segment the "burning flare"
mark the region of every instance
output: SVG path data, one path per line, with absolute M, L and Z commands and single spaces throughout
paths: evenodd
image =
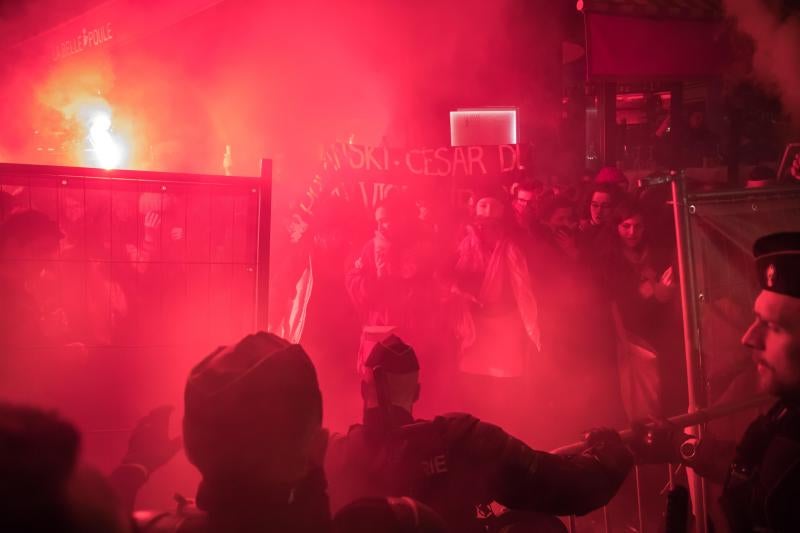
M 89 133 L 88 137 L 94 159 L 93 163 L 107 170 L 117 168 L 123 160 L 124 152 L 123 146 L 111 135 L 111 118 L 106 112 L 98 112 L 92 116 L 89 122 Z

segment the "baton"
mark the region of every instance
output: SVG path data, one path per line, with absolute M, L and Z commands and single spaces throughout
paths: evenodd
M 703 424 L 719 418 L 760 406 L 773 398 L 767 395 L 763 395 L 736 402 L 731 402 L 668 418 L 667 423 L 682 428 Z M 580 453 L 585 449 L 586 445 L 585 441 L 580 441 L 554 449 L 550 453 L 555 454 L 568 455 Z M 618 432 L 621 438 L 625 443 L 634 439 L 634 432 L 631 428 Z M 656 422 L 643 424 L 645 428 L 654 427 Z

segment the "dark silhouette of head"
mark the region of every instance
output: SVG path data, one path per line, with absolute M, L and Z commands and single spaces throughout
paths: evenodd
M 754 304 L 755 319 L 744 335 L 741 341 L 750 351 L 757 368 L 760 388 L 762 392 L 770 393 L 795 405 L 800 405 L 800 232 L 774 233 L 760 238 L 754 243 L 753 250 L 757 275 L 761 290 Z
M 418 400 L 420 391 L 419 378 L 419 364 L 414 350 L 394 334 L 389 337 L 378 343 L 373 347 L 364 365 L 365 371 L 362 382 L 362 393 L 365 409 L 394 406 L 411 413 L 413 408 L 413 404 Z
M 314 366 L 302 347 L 268 333 L 260 332 L 247 336 L 235 345 L 220 348 L 207 357 L 191 371 L 185 390 L 184 441 L 187 455 L 204 477 L 204 481 L 238 485 L 246 482 L 258 486 L 291 486 L 305 476 L 311 466 L 310 456 L 320 437 L 322 416 L 322 401 Z
M 47 412 L 37 408 L 0 403 L 0 531 L 20 533 L 115 533 L 128 531 L 130 523 L 111 488 L 99 472 L 78 463 L 80 436 L 75 427 L 52 412 Z
M 640 203 L 631 200 L 627 200 L 619 204 L 612 213 L 610 231 L 614 235 L 613 240 L 623 248 L 638 249 L 647 245 L 646 218 L 644 211 Z
M 60 230 L 58 224 L 43 213 L 33 210 L 28 210 L 11 214 L 0 226 L 0 267 L 4 276 L 24 281 L 29 280 L 39 275 L 44 268 L 47 261 L 52 260 L 58 250 L 59 242 L 64 236 Z

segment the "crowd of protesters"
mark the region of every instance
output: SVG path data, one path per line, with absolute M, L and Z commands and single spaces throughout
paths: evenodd
M 509 186 L 472 187 L 455 208 L 447 198 L 434 200 L 395 189 L 374 207 L 374 235 L 362 244 L 336 236 L 336 226 L 324 212 L 310 250 L 301 254 L 302 271 L 313 270 L 314 286 L 309 295 L 301 288 L 304 275 L 288 275 L 290 290 L 277 305 L 305 308 L 305 323 L 294 331 L 307 346 L 319 348 L 318 365 L 356 376 L 373 345 L 394 332 L 413 345 L 427 371 L 422 383 L 430 395 L 422 405 L 426 413 L 444 409 L 467 409 L 548 445 L 558 444 L 594 422 L 618 426 L 627 420 L 676 414 L 686 406 L 675 246 L 668 185 L 646 190 L 632 187 L 622 172 L 610 167 L 602 169 L 592 181 L 568 187 L 523 178 Z M 537 428 L 550 426 L 557 417 L 564 432 L 547 442 Z M 537 405 L 535 414 L 511 409 L 511 405 Z M 605 398 L 601 406 L 593 399 Z
M 180 499 L 177 511 L 134 512 L 137 490 L 180 449 L 180 440 L 168 436 L 169 410 L 156 410 L 137 425 L 122 464 L 107 477 L 79 463 L 80 436 L 75 427 L 52 412 L 0 403 L 0 529 L 7 531 L 184 531 L 188 532 L 323 531 L 477 531 L 527 523 L 535 531 L 563 531 L 563 524 L 547 517 L 587 513 L 608 503 L 627 477 L 633 458 L 614 430 L 590 430 L 583 453 L 563 457 L 533 450 L 523 440 L 552 445 L 585 429 L 680 413 L 686 408 L 675 243 L 666 188 L 632 188 L 621 171 L 604 167 L 591 182 L 565 188 L 522 178 L 511 186 L 474 189 L 457 214 L 399 191 L 375 206 L 375 234 L 355 254 L 340 253 L 350 243 L 335 232 L 316 234 L 316 259 L 337 256 L 316 270 L 317 292 L 305 298 L 306 332 L 298 332 L 300 344 L 263 331 L 216 350 L 194 367 L 186 383 L 182 441 L 188 458 L 202 475 L 196 502 Z M 27 289 L 43 269 L 36 259 L 56 250 L 65 233 L 43 214 L 24 210 L 7 217 L 0 232 L 3 345 L 41 335 L 42 317 Z M 323 405 L 337 404 L 318 383 L 318 368 L 351 369 L 361 386 L 363 421 L 345 434 L 331 434 L 322 427 Z M 476 521 L 493 501 L 503 505 L 508 513 Z M 411 414 L 417 402 L 428 403 L 426 420 Z M 558 426 L 562 433 L 551 444 L 541 430 Z M 470 414 L 442 415 L 446 408 Z

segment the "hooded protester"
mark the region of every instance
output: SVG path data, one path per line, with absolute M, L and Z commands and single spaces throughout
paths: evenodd
M 321 427 L 322 401 L 314 366 L 302 347 L 268 333 L 260 332 L 246 337 L 236 345 L 219 348 L 197 365 L 190 374 L 185 391 L 185 412 L 183 424 L 184 446 L 188 458 L 200 471 L 202 478 L 198 491 L 196 508 L 182 508 L 177 515 L 169 514 L 150 522 L 145 531 L 173 531 L 242 533 L 268 531 L 295 532 L 326 532 L 331 527 L 325 477 L 321 466 L 327 434 Z
M 537 301 L 532 290 L 527 259 L 505 208 L 505 192 L 500 189 L 489 189 L 477 193 L 473 220 L 465 229 L 465 234 L 457 248 L 451 272 L 452 280 L 452 319 L 458 346 L 457 360 L 462 392 L 461 405 L 480 416 L 494 420 L 505 425 L 514 424 L 513 415 L 508 406 L 528 399 L 522 398 L 526 393 L 524 379 L 528 376 L 530 357 L 540 346 Z
M 60 240 L 64 237 L 57 223 L 41 212 L 33 210 L 12 213 L 0 226 L 0 315 L 0 347 L 41 345 L 54 340 L 65 327 L 62 320 L 49 319 L 37 297 L 37 290 L 43 274 L 58 254 Z
M 466 305 L 459 319 L 457 335 L 461 341 L 460 371 L 472 374 L 497 377 L 520 377 L 524 374 L 526 352 L 530 343 L 539 344 L 539 332 L 537 318 L 537 304 L 531 288 L 526 257 L 509 230 L 501 191 L 488 190 L 478 195 L 473 223 L 466 228 L 466 234 L 458 246 L 453 273 L 456 293 L 462 296 Z M 498 340 L 503 340 L 507 345 L 497 346 Z
M 361 317 L 363 326 L 357 365 L 360 374 L 364 362 L 374 344 L 393 331 L 412 340 L 418 346 L 422 358 L 433 363 L 431 358 L 440 351 L 434 342 L 439 336 L 438 317 L 434 312 L 439 302 L 439 294 L 434 280 L 435 260 L 433 243 L 423 238 L 420 231 L 415 206 L 407 198 L 397 193 L 388 197 L 375 208 L 376 229 L 373 238 L 368 241 L 346 275 L 346 287 L 351 301 Z
M 600 169 L 594 179 L 594 183 L 600 185 L 607 184 L 618 188 L 622 192 L 627 192 L 629 188 L 629 181 L 626 175 L 622 171 L 615 167 L 611 166 L 605 166 Z

